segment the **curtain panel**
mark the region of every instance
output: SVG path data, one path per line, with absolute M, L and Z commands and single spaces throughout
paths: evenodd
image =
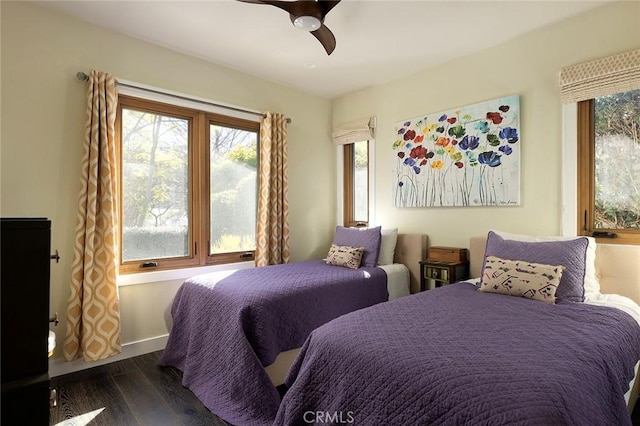
M 288 165 L 287 152 L 287 128 L 286 117 L 281 114 L 267 112 L 261 121 L 260 130 L 259 184 L 257 222 L 256 249 L 255 262 L 256 266 L 263 266 L 275 264 L 288 263 L 290 259 L 289 245 L 288 202 L 288 180 L 287 169 Z
M 563 68 L 560 73 L 561 100 L 564 104 L 577 102 L 640 88 L 640 49 L 633 50 L 603 58 L 582 63 Z
M 111 74 L 93 71 L 89 75 L 87 97 L 87 114 L 84 139 L 84 153 L 81 165 L 81 187 L 79 198 L 71 282 L 71 293 L 68 304 L 66 336 L 63 350 L 65 358 L 70 361 L 80 356 L 86 361 L 100 360 L 121 352 L 120 331 L 120 316 L 117 283 L 118 211 L 118 180 L 115 143 L 115 123 L 117 104 L 116 80 Z
M 332 136 L 334 144 L 338 145 L 342 145 L 371 140 L 374 136 L 376 124 L 376 117 L 368 117 L 341 125 L 333 131 Z

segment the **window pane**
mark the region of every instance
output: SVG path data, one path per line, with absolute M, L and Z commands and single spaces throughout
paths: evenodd
M 255 238 L 257 199 L 257 174 L 258 154 L 257 135 L 256 131 L 250 131 L 210 124 L 210 254 L 216 254 L 255 250 Z
M 368 222 L 368 141 L 354 143 L 354 168 L 353 166 L 354 173 L 354 198 L 354 220 L 357 221 Z
M 594 227 L 609 229 L 640 229 L 640 89 L 595 99 L 595 190 Z
M 189 256 L 189 163 L 189 120 L 169 116 L 123 108 L 122 113 L 122 218 L 123 224 L 122 261 L 179 257 Z

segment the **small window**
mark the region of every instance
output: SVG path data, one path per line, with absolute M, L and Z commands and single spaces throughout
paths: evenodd
M 345 226 L 368 226 L 369 216 L 369 141 L 363 141 L 344 145 L 344 222 Z
M 578 102 L 578 159 L 579 217 L 580 234 L 597 236 L 599 243 L 640 244 L 640 89 Z

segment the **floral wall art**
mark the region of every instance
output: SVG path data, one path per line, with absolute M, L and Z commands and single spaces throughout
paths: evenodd
M 392 146 L 395 160 L 393 204 L 397 207 L 476 206 L 507 206 L 520 205 L 520 149 L 519 96 L 514 95 L 446 111 L 426 115 L 398 122 L 395 129 L 396 139 Z

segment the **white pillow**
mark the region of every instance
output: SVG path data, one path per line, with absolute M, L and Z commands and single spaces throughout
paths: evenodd
M 584 295 L 585 300 L 589 297 L 600 295 L 600 285 L 596 275 L 595 263 L 596 251 L 596 238 L 584 236 L 574 237 L 552 236 L 534 236 L 519 234 L 514 234 L 493 230 L 497 234 L 503 238 L 509 240 L 529 242 L 558 241 L 562 241 L 573 240 L 579 238 L 587 238 L 588 243 L 585 262 L 586 268 L 585 272 Z
M 391 229 L 381 229 L 381 242 L 379 255 L 377 263 L 378 266 L 382 265 L 386 265 L 393 264 L 395 249 L 397 241 L 398 228 Z

